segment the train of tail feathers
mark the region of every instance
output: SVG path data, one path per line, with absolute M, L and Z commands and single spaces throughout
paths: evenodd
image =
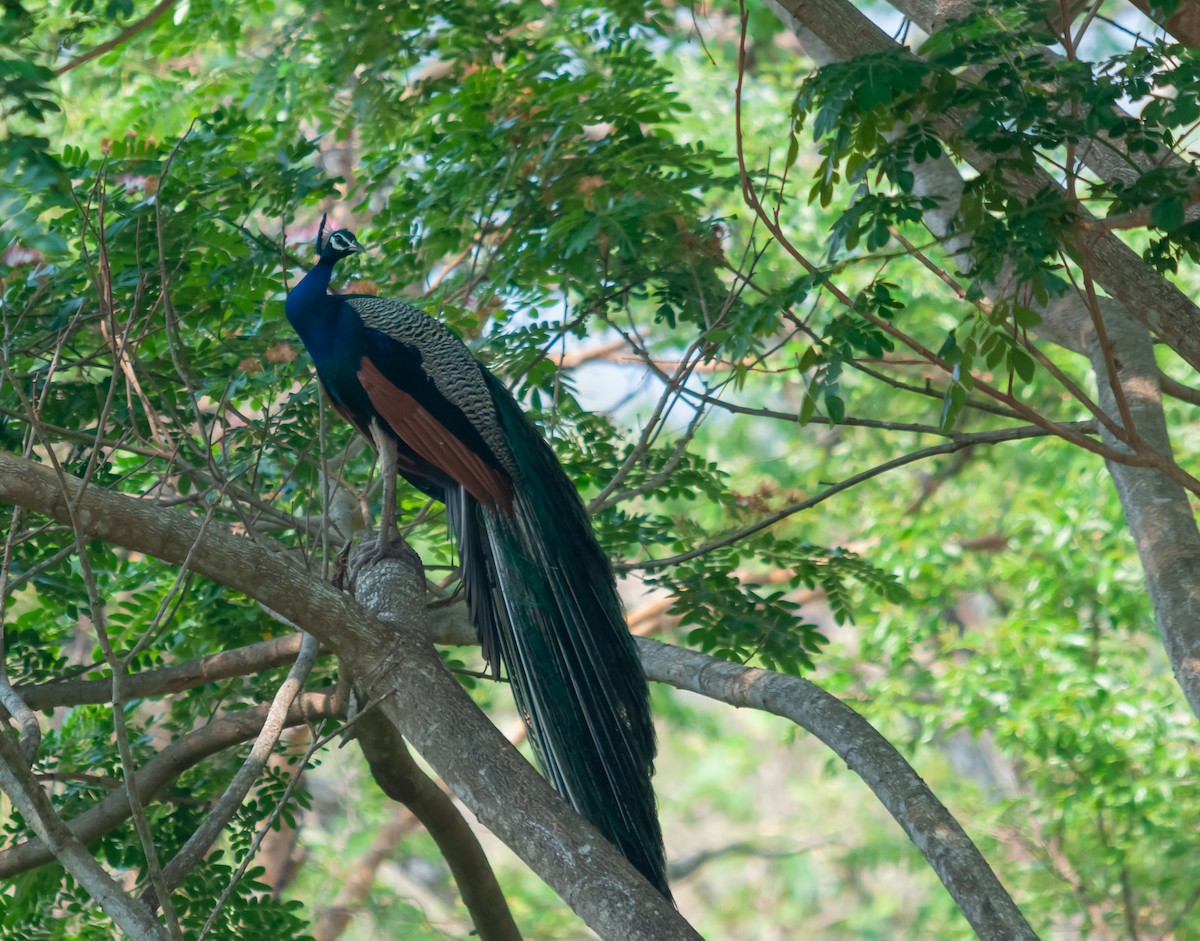
M 509 392 L 446 326 L 404 301 L 357 294 L 329 294 L 328 287 L 337 261 L 364 250 L 350 230 L 333 231 L 326 239 L 324 217 L 315 242 L 319 260 L 286 297 L 286 316 L 306 346 L 330 402 L 379 452 L 385 482 L 398 475 L 444 505 L 456 542 L 468 609 L 493 676 L 505 670 L 540 764 L 558 792 L 601 831 L 663 895 L 670 899 L 663 846 L 651 781 L 656 748 L 646 680 L 617 595 L 610 564 L 597 543 L 580 497 L 546 442 Z M 386 489 L 380 539 L 389 539 L 394 523 L 394 489 Z

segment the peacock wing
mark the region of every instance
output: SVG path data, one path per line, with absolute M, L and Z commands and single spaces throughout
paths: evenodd
M 441 421 L 412 394 L 391 381 L 371 356 L 363 356 L 357 375 L 373 407 L 393 431 L 411 450 L 455 481 L 483 505 L 493 510 L 506 510 L 511 507 L 513 496 L 512 482 L 506 472 L 488 462 Z

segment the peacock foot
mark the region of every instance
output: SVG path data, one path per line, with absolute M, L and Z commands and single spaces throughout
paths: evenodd
M 339 555 L 339 560 L 344 558 L 341 582 L 334 581 L 338 587 L 352 590 L 364 570 L 387 559 L 394 559 L 402 561 L 409 565 L 418 566 L 422 565 L 420 557 L 412 547 L 398 534 L 394 532 L 386 539 L 382 533 L 366 536 L 356 543 L 349 544 Z

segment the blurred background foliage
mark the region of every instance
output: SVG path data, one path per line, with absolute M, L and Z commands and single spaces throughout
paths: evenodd
M 953 435 L 1012 426 L 1011 420 L 967 407 L 971 384 L 922 373 L 881 332 L 837 306 L 822 287 L 825 277 L 938 350 L 949 337 L 1029 406 L 1063 421 L 1085 417 L 1059 384 L 992 329 L 890 236 L 888 226 L 926 245 L 903 174 L 925 138 L 883 145 L 884 115 L 971 105 L 925 77 L 972 54 L 995 55 L 996 23 L 951 36 L 917 78 L 847 66 L 803 83 L 811 64 L 769 11 L 751 6 L 743 106 L 745 166 L 760 183 L 791 175 L 779 219 L 819 273 L 805 272 L 763 232 L 742 200 L 733 112 L 739 39 L 736 7 L 627 2 L 245 3 L 76 2 L 5 4 L 0 34 L 5 140 L 0 195 L 3 380 L 0 444 L 131 494 L 155 494 L 292 551 L 321 576 L 344 537 L 323 516 L 322 481 L 357 505 L 372 506 L 371 455 L 327 410 L 281 307 L 284 293 L 307 265 L 322 210 L 369 245 L 352 289 L 412 297 L 456 327 L 540 420 L 595 513 L 596 528 L 619 570 L 634 628 L 729 658 L 809 676 L 850 701 L 899 746 L 976 839 L 1043 938 L 1200 938 L 1196 729 L 1159 646 L 1132 544 L 1101 461 L 1058 440 L 1034 438 L 929 456 L 795 512 L 838 482 Z M 922 859 L 858 780 L 788 723 L 656 688 L 661 754 L 657 784 L 681 910 L 713 938 L 957 939 L 970 931 Z M 376 853 L 373 889 L 344 930 L 344 938 L 458 938 L 468 929 L 438 854 L 373 787 L 354 749 L 319 753 L 260 869 L 241 882 L 210 937 L 303 937 L 318 925 L 353 870 Z M 86 603 L 86 577 L 95 578 L 114 645 L 127 650 L 146 634 L 142 670 L 286 632 L 245 599 L 141 556 L 89 544 L 86 576 L 68 529 L 3 514 L 9 559 L 4 656 L 14 683 L 103 674 Z M 82 706 L 54 712 L 41 753 L 60 810 L 77 813 L 120 775 L 108 709 Z M 16 877 L 0 890 L 0 938 L 111 938 L 113 930 L 53 865 Z M 129 707 L 142 758 L 227 709 L 269 699 L 283 672 L 268 671 Z M 270 813 L 303 745 L 293 741 L 235 822 L 220 858 L 181 889 L 184 929 L 198 931 L 226 874 Z M 980 253 L 1023 247 L 1034 282 L 1057 291 L 1055 205 L 1009 226 L 1000 181 L 976 184 L 990 215 Z M 149 811 L 166 856 L 178 848 L 239 763 L 232 751 L 193 768 Z M 531 939 L 586 936 L 553 895 L 499 846 L 490 843 L 518 922 Z M 441 511 L 403 492 L 409 535 L 448 596 L 454 585 Z M 1077 78 L 1074 95 L 1119 98 L 1178 50 L 1158 50 L 1097 93 L 1099 67 Z M 1194 292 L 1189 236 L 1155 234 L 1144 247 Z M 104 862 L 136 874 L 144 860 L 128 825 L 97 844 Z M 1168 415 L 1185 466 L 1198 440 L 1191 412 L 1175 405 Z M 475 682 L 479 701 L 511 725 L 507 691 Z M 1042 352 L 1086 388 L 1086 366 L 1049 347 Z M 1191 179 L 1156 179 L 1153 196 L 1170 204 Z M 1030 134 L 1029 160 L 1055 146 Z M 1001 112 L 980 135 L 1013 127 Z M 93 56 L 131 24 L 144 28 Z M 1033 225 L 1047 244 L 1021 242 Z M 1177 230 L 1169 205 L 1156 221 Z

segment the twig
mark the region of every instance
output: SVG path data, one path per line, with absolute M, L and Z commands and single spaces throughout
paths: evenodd
M 764 847 L 751 842 L 740 841 L 734 843 L 698 852 L 682 859 L 672 861 L 669 866 L 669 876 L 673 883 L 688 877 L 711 861 L 733 855 L 769 859 L 784 859 L 810 852 L 827 841 L 822 841 L 798 848 Z
M 1115 231 L 1148 227 L 1151 221 L 1152 206 L 1145 206 L 1123 213 L 1101 219 L 1089 217 L 1077 220 L 1076 225 L 1079 230 L 1096 233 L 1107 233 Z M 1200 186 L 1191 186 L 1183 195 L 1182 205 L 1185 210 L 1193 207 L 1200 203 Z
M 16 692 L 10 682 L 7 669 L 4 626 L 7 599 L 11 590 L 8 579 L 14 542 L 20 526 L 22 511 L 21 507 L 14 507 L 0 560 L 0 703 L 17 722 L 20 728 L 18 746 L 25 760 L 31 764 L 35 761 L 41 738 L 41 730 L 35 714 Z M 0 727 L 0 735 L 7 734 L 4 728 Z
M 1140 438 L 1122 384 L 1113 346 L 1102 316 L 1092 272 L 1092 260 L 1081 232 L 1077 230 L 1075 234 L 1078 261 L 1083 280 L 1084 301 L 1097 335 L 1097 343 L 1104 363 L 1105 371 L 1121 421 L 1124 433 L 1114 432 L 1114 436 L 1121 440 L 1127 440 L 1131 448 L 1140 453 L 1148 447 Z M 1071 184 L 1073 189 L 1075 179 L 1072 175 Z M 1065 270 L 1070 271 L 1069 265 L 1064 265 Z
M 138 766 L 130 743 L 122 684 L 129 661 L 118 656 L 109 636 L 105 603 L 100 594 L 79 517 L 79 504 L 83 499 L 99 466 L 99 450 L 93 446 L 82 478 L 83 484 L 71 505 L 64 474 L 52 448 L 47 447 L 47 453 L 58 477 L 64 497 L 68 498 L 71 524 L 74 536 L 93 629 L 104 657 L 111 670 L 112 710 L 114 734 L 135 830 L 144 853 L 149 881 L 164 895 L 163 880 L 153 833 L 133 781 Z M 105 208 L 102 176 L 96 183 L 99 240 L 101 247 L 98 277 L 94 282 L 102 312 L 112 317 L 111 279 L 108 274 L 103 223 Z M 97 436 L 106 423 L 117 389 L 119 371 L 115 363 L 97 421 Z M 168 901 L 162 907 L 168 930 L 174 941 L 184 941 L 175 907 Z M 31 410 L 28 417 L 33 426 L 37 429 L 37 416 Z
M 112 38 L 96 46 L 54 70 L 54 75 L 58 77 L 120 46 L 152 25 L 175 5 L 176 0 L 161 0 L 161 2 L 142 18 L 119 32 Z
M 314 737 L 303 755 L 297 763 L 289 781 L 270 815 L 256 833 L 251 844 L 238 867 L 231 876 L 229 882 L 217 899 L 211 912 L 198 936 L 197 941 L 203 941 L 212 928 L 220 911 L 228 901 L 237 885 L 244 876 L 267 834 L 271 831 L 283 810 L 289 802 L 293 793 L 312 757 L 317 751 L 332 740 L 343 735 L 346 729 L 367 714 L 365 710 L 341 728 L 323 737 Z
M 648 571 L 676 565 L 738 542 L 763 530 L 789 517 L 819 504 L 830 498 L 863 482 L 908 464 L 938 455 L 954 453 L 966 448 L 1047 435 L 1045 430 L 1035 426 L 1025 426 L 1017 429 L 1005 429 L 961 435 L 948 442 L 928 447 L 890 460 L 838 482 L 810 498 L 792 504 L 749 525 L 689 551 L 670 557 L 613 566 L 616 571 Z M 1078 426 L 1080 434 L 1094 432 L 1094 423 L 1083 423 Z
M 215 754 L 254 738 L 261 730 L 270 707 L 265 703 L 222 716 L 174 740 L 139 769 L 135 784 L 142 802 L 149 802 L 164 788 L 186 771 Z M 122 824 L 131 813 L 123 782 L 121 787 L 68 822 L 69 831 L 83 846 L 90 843 Z M 32 838 L 0 851 L 0 878 L 7 878 L 53 861 L 57 852 L 42 838 Z M 337 702 L 332 688 L 302 694 L 294 703 L 286 720 L 289 727 L 310 721 L 336 716 Z
M 243 802 L 250 789 L 261 774 L 283 730 L 290 709 L 319 655 L 319 642 L 310 635 L 304 635 L 299 653 L 284 681 L 276 692 L 263 726 L 250 753 L 224 792 L 196 830 L 164 869 L 163 882 L 169 892 L 178 886 L 191 868 L 204 857 Z M 156 901 L 148 890 L 142 895 L 145 901 L 152 906 L 166 901 L 161 894 Z
M 170 936 L 147 908 L 129 897 L 91 855 L 83 844 L 71 831 L 55 810 L 16 745 L 8 735 L 0 732 L 0 784 L 24 819 L 51 853 L 125 933 L 133 941 L 166 941 Z

